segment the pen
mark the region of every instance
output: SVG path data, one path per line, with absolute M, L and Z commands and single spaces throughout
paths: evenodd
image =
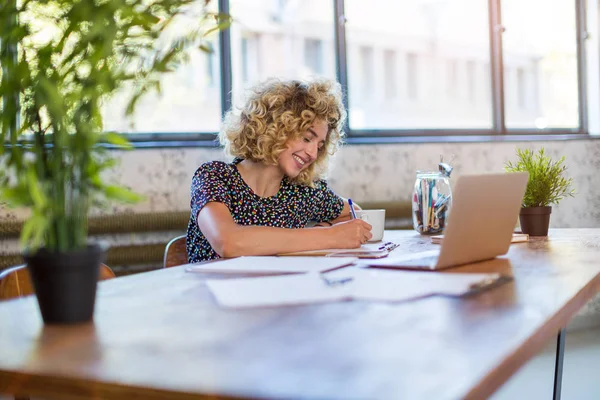
M 348 202 L 350 209 L 351 214 L 353 219 L 357 219 L 357 217 L 354 208 L 352 200 L 349 197 Z
M 321 274 L 320 275 L 321 278 L 327 286 L 340 286 L 350 282 L 353 281 L 353 277 L 348 277 L 335 279 L 329 278 Z

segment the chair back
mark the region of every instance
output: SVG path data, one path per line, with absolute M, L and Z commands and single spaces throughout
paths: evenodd
M 182 235 L 174 238 L 166 245 L 164 257 L 163 267 L 167 268 L 176 266 L 186 264 L 188 263 L 188 259 L 186 247 L 186 235 Z
M 9 299 L 33 294 L 35 293 L 29 272 L 25 265 L 20 265 L 18 266 L 12 267 L 0 272 L 0 300 Z M 106 264 L 100 264 L 99 280 L 105 280 L 115 278 L 116 275 Z

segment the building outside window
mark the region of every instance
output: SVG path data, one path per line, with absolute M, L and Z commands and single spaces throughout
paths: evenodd
M 396 52 L 393 50 L 385 50 L 384 55 L 384 93 L 386 99 L 394 99 L 397 95 L 397 79 Z
M 418 99 L 418 91 L 419 87 L 418 82 L 419 77 L 418 72 L 418 56 L 413 53 L 408 53 L 406 56 L 406 92 L 409 99 L 414 101 Z
M 361 95 L 365 98 L 370 97 L 374 90 L 374 86 L 373 49 L 368 46 L 361 46 L 360 49 L 361 71 L 361 78 L 362 84 Z
M 305 65 L 316 75 L 321 75 L 323 72 L 323 70 L 322 40 L 316 39 L 306 39 L 304 52 L 305 56 Z
M 573 128 L 578 126 L 578 86 L 576 32 L 576 19 L 574 2 L 569 0 L 555 0 L 550 3 L 542 0 L 532 0 L 525 2 L 517 0 L 501 0 L 503 24 L 506 28 L 503 38 L 505 71 L 509 67 L 515 75 L 505 82 L 505 97 L 512 102 L 511 107 L 506 107 L 506 124 L 508 128 L 531 128 L 536 129 L 556 127 Z M 526 74 L 523 65 L 531 65 L 529 69 L 532 75 L 541 77 L 538 85 L 526 84 Z M 537 107 L 528 107 L 526 101 L 535 98 L 541 99 L 541 104 Z
M 407 129 L 490 129 L 492 125 L 492 96 L 478 96 L 478 90 L 486 85 L 483 74 L 477 73 L 477 66 L 490 62 L 488 1 L 472 0 L 426 0 L 396 1 L 374 0 L 368 3 L 360 0 L 345 0 L 347 65 L 350 118 L 351 130 L 370 129 L 402 130 Z M 387 99 L 387 79 L 383 79 L 377 86 L 384 89 L 371 89 L 372 98 L 367 102 L 361 102 L 362 92 L 367 83 L 362 62 L 363 54 L 356 48 L 374 48 L 373 71 L 385 71 L 375 76 L 388 76 L 389 54 L 397 54 L 398 101 L 391 103 Z M 468 69 L 476 71 L 469 77 Z
M 455 99 L 457 97 L 458 87 L 458 80 L 457 61 L 453 59 L 449 59 L 446 63 L 446 90 L 447 96 L 449 100 Z
M 476 87 L 479 77 L 476 72 L 476 65 L 474 61 L 470 60 L 466 62 L 467 84 L 467 96 L 469 104 L 474 104 L 476 101 Z
M 235 107 L 241 104 L 248 88 L 269 78 L 292 79 L 310 79 L 316 76 L 321 76 L 336 79 L 333 21 L 333 3 L 328 1 L 308 0 L 302 2 L 290 1 L 256 0 L 230 0 L 230 13 L 234 18 L 234 22 L 230 29 L 231 40 L 232 84 L 232 102 Z

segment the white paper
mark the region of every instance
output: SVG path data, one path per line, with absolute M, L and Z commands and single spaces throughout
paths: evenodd
M 208 280 L 207 285 L 219 304 L 224 307 L 238 308 L 275 306 L 316 303 L 349 299 L 350 285 L 336 286 L 329 286 L 316 274 L 298 274 L 281 276 L 215 280 Z
M 339 253 L 350 252 L 363 251 L 367 252 L 372 251 L 377 252 L 375 251 L 380 251 L 380 249 L 383 245 L 384 241 L 378 241 L 380 242 L 362 244 L 359 248 L 351 249 L 330 249 L 320 250 L 320 252 L 326 252 Z M 305 253 L 309 253 L 312 251 L 305 251 L 307 252 L 302 252 Z
M 383 245 L 384 241 L 380 241 L 375 243 L 369 243 L 361 245 L 359 248 L 347 249 L 333 249 L 311 250 L 289 253 L 298 256 L 303 255 L 301 256 L 319 255 L 319 256 L 331 254 L 335 254 L 337 255 L 347 253 L 353 254 L 356 253 L 372 253 L 370 252 L 378 253 L 386 250 L 379 250 Z
M 357 257 L 336 257 L 332 258 L 324 257 L 262 256 L 247 256 L 199 264 L 188 267 L 186 270 L 190 272 L 210 272 L 233 273 L 294 273 L 317 272 L 327 271 L 349 265 L 357 261 Z
M 493 279 L 498 278 L 499 274 L 493 273 L 489 274 L 483 273 L 454 273 L 410 271 L 363 269 L 354 272 L 354 276 L 352 296 L 355 299 L 385 301 L 402 301 L 435 294 L 457 296 L 465 294 L 470 290 L 472 285 L 487 279 Z
M 458 296 L 468 293 L 471 289 L 471 285 L 486 279 L 497 278 L 499 274 L 465 273 L 438 273 L 411 271 L 376 270 L 349 268 L 328 273 L 324 275 L 333 280 L 351 276 L 353 280 L 342 285 L 329 285 L 316 273 L 270 277 L 263 277 L 217 280 L 207 280 L 207 286 L 222 307 L 240 308 L 295 305 L 347 300 L 351 299 L 390 302 L 406 301 L 436 294 Z

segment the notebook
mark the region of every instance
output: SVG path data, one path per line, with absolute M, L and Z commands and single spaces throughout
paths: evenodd
M 207 286 L 220 306 L 230 308 L 271 307 L 319 303 L 336 301 L 359 300 L 394 302 L 413 300 L 434 295 L 463 296 L 474 294 L 494 287 L 511 280 L 513 278 L 495 273 L 447 273 L 435 274 L 413 271 L 390 271 L 350 268 L 327 274 L 308 273 L 308 274 L 220 280 L 207 280 Z M 329 283 L 334 277 L 324 281 L 323 276 L 335 275 L 348 278 L 343 285 L 333 285 Z
M 511 238 L 511 243 L 529 242 L 529 236 L 528 234 L 520 233 L 513 233 L 512 240 Z M 444 235 L 434 235 L 436 236 L 431 236 L 431 242 L 434 244 L 441 244 L 443 240 Z
M 242 257 L 216 260 L 192 265 L 185 270 L 189 272 L 237 273 L 260 274 L 285 273 L 295 273 L 318 272 L 328 271 L 350 265 L 357 261 L 357 257 L 301 257 L 257 256 L 244 256 Z
M 507 253 L 511 243 L 514 226 L 518 216 L 528 179 L 527 172 L 475 175 L 464 175 L 459 177 L 453 191 L 452 207 L 444 234 L 444 238 L 439 249 L 415 254 L 403 254 L 399 252 L 385 259 L 368 261 L 369 266 L 406 269 L 438 270 L 491 259 Z
M 391 242 L 379 242 L 377 243 L 367 243 L 358 248 L 352 249 L 332 249 L 314 250 L 286 253 L 281 254 L 281 256 L 317 256 L 340 257 L 354 257 L 371 259 L 375 259 L 387 257 L 398 245 Z

